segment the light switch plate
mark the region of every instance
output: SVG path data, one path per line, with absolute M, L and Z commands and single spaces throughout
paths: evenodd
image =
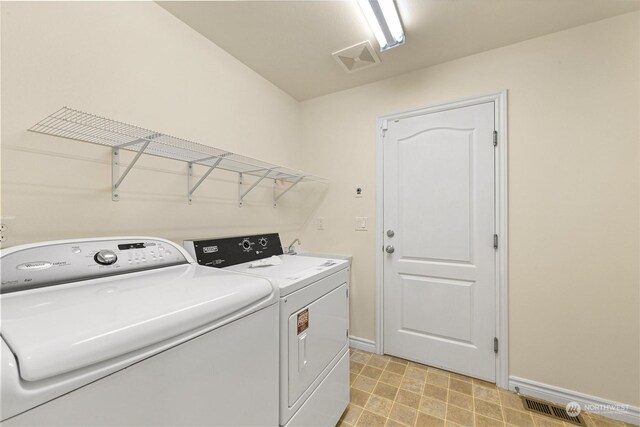
M 358 231 L 367 231 L 368 227 L 367 226 L 368 218 L 366 217 L 355 217 L 355 230 Z

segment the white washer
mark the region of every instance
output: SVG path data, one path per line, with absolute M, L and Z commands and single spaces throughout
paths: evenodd
M 278 234 L 263 235 L 233 238 L 186 241 L 185 247 L 198 263 L 268 278 L 280 288 L 280 425 L 295 426 L 321 426 L 335 425 L 349 402 L 349 366 L 348 343 L 349 290 L 350 264 L 349 260 L 295 255 L 284 255 Z M 276 255 L 282 264 L 253 268 L 249 267 L 253 261 L 268 259 Z
M 2 279 L 0 300 L 1 310 L 1 417 L 4 426 L 23 425 L 154 425 L 278 425 L 278 329 L 278 290 L 266 279 L 198 266 L 182 248 L 166 240 L 144 237 L 130 237 L 50 242 L 16 247 L 0 252 Z

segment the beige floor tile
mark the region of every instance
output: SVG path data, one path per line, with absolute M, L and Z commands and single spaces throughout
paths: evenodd
M 409 363 L 409 361 L 405 359 L 397 358 L 399 357 L 390 356 L 391 361 L 393 361 L 393 362 L 405 365 L 408 365 Z
M 390 359 L 389 357 L 377 355 L 378 354 L 373 354 L 369 359 L 366 364 L 380 369 L 384 369 L 389 361 Z
M 385 427 L 411 427 L 409 426 L 408 426 L 395 420 L 394 420 L 387 418 Z
M 405 372 L 407 368 L 407 365 L 405 365 L 393 362 L 389 362 L 385 369 L 390 372 L 400 375 L 404 375 Z
M 475 384 L 473 386 L 473 394 L 474 398 L 480 399 L 491 402 L 491 403 L 500 404 L 500 401 L 497 390 L 496 388 L 488 388 L 483 386 L 479 386 Z
M 459 379 L 450 378 L 450 381 L 449 386 L 450 390 L 469 395 L 472 395 L 472 384 L 469 382 L 458 380 Z
M 386 383 L 390 385 L 398 387 L 402 382 L 403 377 L 400 375 L 387 371 L 383 371 L 379 379 L 379 381 Z
M 400 388 L 421 394 L 423 390 L 425 382 L 408 377 L 406 373 L 401 383 Z
M 365 409 L 357 421 L 356 426 L 371 427 L 381 427 L 385 426 L 386 418 L 384 417 L 366 410 Z
M 465 394 L 460 393 L 450 390 L 448 396 L 448 403 L 462 408 L 467 410 L 474 411 L 473 397 Z
M 364 408 L 369 398 L 370 394 L 360 390 L 354 389 L 352 388 L 350 391 L 350 402 L 353 404 L 361 407 Z
M 497 420 L 492 418 L 488 418 L 483 416 L 476 413 L 475 416 L 475 423 L 476 427 L 501 427 L 505 425 L 503 421 Z
M 394 405 L 389 416 L 390 419 L 397 421 L 408 426 L 414 426 L 417 416 L 417 410 L 400 404 L 395 402 Z
M 408 366 L 418 369 L 426 371 L 428 370 L 428 366 L 420 364 L 415 362 L 409 361 Z
M 448 405 L 447 408 L 446 419 L 463 426 L 473 426 L 474 422 L 474 416 L 472 412 L 463 409 L 452 405 Z
M 341 418 L 341 420 L 349 424 L 354 425 L 356 424 L 357 420 L 362 413 L 363 409 L 359 407 L 352 404 L 349 404 L 346 409 Z
M 473 379 L 472 378 L 461 374 L 455 373 L 450 373 L 450 377 L 455 379 L 467 382 L 472 382 Z
M 429 372 L 437 373 L 438 374 L 442 375 L 449 376 L 450 372 L 447 371 L 439 368 L 429 366 L 428 368 Z
M 357 374 L 351 373 L 350 374 L 350 385 L 354 385 L 353 384 L 357 378 L 358 376 Z
M 393 401 L 376 395 L 372 395 L 369 399 L 365 407 L 365 409 L 369 411 L 385 417 L 388 417 L 393 405 Z
M 565 427 L 564 422 L 554 419 L 550 417 L 539 415 L 532 415 L 533 420 L 536 427 Z
M 446 415 L 446 410 L 447 406 L 446 403 L 439 400 L 431 399 L 423 396 L 419 407 L 419 411 L 420 411 L 437 418 L 445 419 Z
M 351 355 L 350 356 L 350 360 L 363 364 L 366 364 L 369 359 L 371 356 L 371 354 L 366 354 L 362 352 L 358 351 L 356 351 Z
M 447 388 L 449 385 L 449 380 L 448 376 L 443 375 L 433 372 L 429 371 L 427 375 L 426 382 L 429 384 L 435 385 L 440 387 Z
M 383 371 L 377 368 L 370 366 L 366 365 L 368 366 L 364 366 L 364 367 L 360 373 L 360 375 L 361 375 L 377 380 L 379 379 Z
M 364 364 L 351 360 L 350 363 L 350 373 L 357 374 L 359 374 L 362 370 L 364 368 Z
M 450 427 L 466 427 L 474 425 L 480 427 L 576 427 L 571 424 L 527 410 L 518 395 L 510 391 L 497 388 L 495 384 L 390 356 L 380 356 L 360 350 L 350 349 L 350 360 L 351 402 L 337 425 L 347 427 L 363 426 L 372 427 L 379 426 L 400 427 L 412 426 L 414 422 L 419 426 Z M 582 413 L 586 427 L 638 427 L 593 414 Z
M 366 392 L 371 393 L 375 387 L 377 383 L 377 381 L 371 378 L 365 376 L 359 375 L 352 385 L 352 387 Z
M 396 397 L 396 402 L 400 403 L 407 406 L 417 409 L 419 408 L 421 399 L 421 395 L 413 392 L 402 389 L 400 389 Z
M 474 404 L 475 411 L 477 414 L 502 421 L 503 420 L 501 408 L 499 405 L 482 400 L 479 399 L 475 399 Z
M 422 412 L 418 412 L 416 423 L 416 427 L 444 427 L 445 423 L 444 419 L 437 418 L 430 415 Z
M 425 384 L 423 392 L 423 396 L 425 396 L 445 402 L 447 401 L 448 390 L 441 387 L 438 387 L 431 384 Z
M 500 389 L 499 390 L 499 395 L 502 406 L 508 407 L 513 409 L 522 410 L 524 409 L 523 403 L 521 398 L 516 394 L 512 392 Z
M 624 426 L 624 423 L 620 421 L 611 419 L 592 413 L 583 414 L 583 419 L 585 415 L 590 418 L 593 423 L 595 427 L 614 427 Z
M 373 394 L 392 400 L 395 400 L 397 392 L 398 392 L 398 388 L 384 383 L 378 382 L 373 392 Z
M 473 378 L 472 381 L 474 385 L 482 386 L 488 388 L 496 389 L 497 388 L 495 383 L 491 383 L 483 380 Z
M 404 375 L 407 377 L 418 380 L 422 382 L 426 382 L 427 373 L 429 373 L 425 370 L 416 368 L 417 367 L 412 366 L 408 366 L 406 371 Z
M 505 423 L 520 427 L 534 427 L 533 419 L 530 413 L 526 413 L 522 411 L 518 411 L 508 408 L 503 407 L 502 410 Z

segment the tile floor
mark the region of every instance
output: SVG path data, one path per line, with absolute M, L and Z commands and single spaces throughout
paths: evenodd
M 351 393 L 350 404 L 339 422 L 338 426 L 444 426 L 469 426 L 565 427 L 574 427 L 574 425 L 530 412 L 524 409 L 520 398 L 512 392 L 497 388 L 494 384 L 389 356 L 382 356 L 358 350 L 351 349 L 350 361 L 351 377 Z M 589 427 L 629 426 L 625 423 L 595 415 L 583 414 L 583 418 Z

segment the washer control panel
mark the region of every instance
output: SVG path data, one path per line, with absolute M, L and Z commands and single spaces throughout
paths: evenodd
M 185 264 L 189 262 L 177 246 L 168 241 L 147 239 L 143 240 L 128 240 L 114 239 L 89 241 L 46 243 L 26 246 L 14 251 L 10 249 L 3 252 L 0 260 L 2 271 L 0 293 L 10 292 L 71 282 L 180 264 Z
M 193 240 L 188 240 L 184 242 L 184 247 L 196 260 L 201 265 L 216 267 L 221 268 L 270 257 L 273 256 L 282 255 L 283 251 L 280 239 L 277 233 L 263 235 L 243 236 L 215 239 Z

